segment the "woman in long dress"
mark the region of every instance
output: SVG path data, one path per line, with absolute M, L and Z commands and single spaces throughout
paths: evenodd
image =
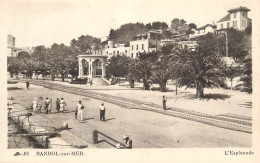
M 62 113 L 65 109 L 66 103 L 63 98 L 61 98 L 60 103 L 60 110 Z
M 36 113 L 37 112 L 38 102 L 36 97 L 35 97 L 32 103 L 33 112 Z

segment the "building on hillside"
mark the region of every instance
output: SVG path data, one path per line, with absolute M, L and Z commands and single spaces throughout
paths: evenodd
M 130 41 L 130 56 L 131 58 L 135 58 L 138 57 L 139 53 L 148 52 L 156 51 L 160 46 L 160 42 L 162 35 L 162 31 L 160 30 L 150 30 L 149 32 L 141 34 L 138 34 L 134 39 L 136 40 Z
M 248 17 L 248 13 L 250 10 L 248 8 L 240 6 L 240 7 L 235 8 L 228 10 L 228 14 L 217 22 L 217 30 L 221 30 L 225 29 L 232 28 L 242 31 L 246 29 L 249 25 L 251 23 L 251 19 L 249 18 Z
M 200 36 L 205 35 L 208 33 L 215 33 L 217 26 L 213 24 L 214 25 L 210 24 L 206 24 L 208 25 L 205 25 L 194 30 L 193 29 L 194 33 L 189 35 L 189 38 L 192 39 L 196 38 Z
M 113 41 L 108 41 L 108 42 L 107 46 L 106 44 L 104 49 L 103 51 L 104 55 L 107 55 L 109 59 L 111 56 L 120 55 L 124 55 L 129 56 L 130 51 L 130 47 L 128 47 L 124 44 L 119 44 L 121 43 L 114 44 Z

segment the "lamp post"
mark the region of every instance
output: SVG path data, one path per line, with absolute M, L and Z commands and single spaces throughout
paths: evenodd
M 228 57 L 228 41 L 227 32 L 224 31 L 224 32 L 226 35 L 226 57 Z

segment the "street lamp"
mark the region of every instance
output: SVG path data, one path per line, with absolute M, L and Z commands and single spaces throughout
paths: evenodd
M 227 32 L 223 31 L 226 35 L 226 57 L 228 57 L 228 41 Z

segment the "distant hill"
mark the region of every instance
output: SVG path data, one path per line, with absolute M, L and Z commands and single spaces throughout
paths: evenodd
M 116 43 L 122 43 L 129 44 L 129 43 L 137 34 L 147 32 L 149 29 L 142 23 L 129 23 L 127 24 L 121 25 L 120 28 L 116 29 L 117 30 L 112 29 L 110 30 L 109 39 L 115 42 Z

